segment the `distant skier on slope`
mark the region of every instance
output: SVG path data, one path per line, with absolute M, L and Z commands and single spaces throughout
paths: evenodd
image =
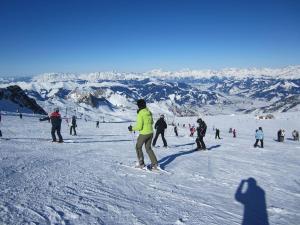
M 153 121 L 152 114 L 148 108 L 146 107 L 146 103 L 144 99 L 139 99 L 137 102 L 138 109 L 137 114 L 137 121 L 136 126 L 132 127 L 133 126 L 129 126 L 128 129 L 130 132 L 133 131 L 139 131 L 139 135 L 137 139 L 136 147 L 136 151 L 139 164 L 138 166 L 139 168 L 143 168 L 145 167 L 143 151 L 142 150 L 142 146 L 145 145 L 146 151 L 151 161 L 151 166 L 153 170 L 157 170 L 158 168 L 158 164 L 157 159 L 151 147 L 152 140 L 153 136 Z
M 220 136 L 220 130 L 217 128 L 216 127 L 215 134 L 215 139 L 221 139 Z
M 167 129 L 167 125 L 164 119 L 164 115 L 162 114 L 155 124 L 156 133 L 155 135 L 155 139 L 154 137 L 153 144 L 151 145 L 155 146 L 156 144 L 157 139 L 160 134 L 161 136 L 163 141 L 164 147 L 167 147 L 167 142 L 164 136 L 165 129 Z
M 278 142 L 284 142 L 285 132 L 285 130 L 284 129 L 280 129 L 277 133 L 278 138 Z
M 196 130 L 194 125 L 190 127 L 190 137 L 194 137 L 193 136 Z
M 236 138 L 236 129 L 233 129 L 232 134 L 233 132 L 233 138 Z
M 197 121 L 198 125 L 197 130 L 197 136 L 196 140 L 197 146 L 197 150 L 206 150 L 206 147 L 204 142 L 203 139 L 206 133 L 207 126 L 205 122 L 200 118 Z
M 293 140 L 295 141 L 299 141 L 299 131 L 295 130 L 292 132 Z
M 52 126 L 51 131 L 52 138 L 52 142 L 56 142 L 57 141 L 56 138 L 55 133 L 56 131 L 59 139 L 59 141 L 57 142 L 62 143 L 63 141 L 63 139 L 61 135 L 61 125 L 62 121 L 60 113 L 58 108 L 56 108 L 54 112 L 51 113 L 50 118 Z
M 178 129 L 176 125 L 174 127 L 174 132 L 177 137 L 178 135 Z
M 74 132 L 75 137 L 77 135 L 76 130 L 77 125 L 76 120 L 76 118 L 74 114 L 72 117 L 70 129 L 70 135 L 72 135 L 72 129 Z
M 96 121 L 96 128 L 99 128 L 99 121 Z
M 257 130 L 256 129 L 255 137 L 256 141 L 254 145 L 254 147 L 257 147 L 258 145 L 259 140 L 261 144 L 261 146 L 259 147 L 263 148 L 264 146 L 263 141 L 264 137 L 264 133 L 263 132 L 262 127 L 258 127 L 260 128 Z

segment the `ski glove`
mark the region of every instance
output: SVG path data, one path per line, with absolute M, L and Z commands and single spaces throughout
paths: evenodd
M 129 131 L 132 132 L 132 127 L 131 124 L 128 128 Z

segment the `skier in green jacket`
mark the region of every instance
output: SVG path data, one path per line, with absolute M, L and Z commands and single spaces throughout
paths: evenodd
M 128 127 L 129 131 L 139 131 L 139 135 L 137 139 L 136 148 L 137 157 L 139 162 L 138 168 L 143 168 L 145 167 L 143 151 L 142 150 L 142 146 L 145 144 L 146 151 L 151 161 L 151 165 L 153 170 L 157 170 L 158 168 L 158 164 L 157 159 L 151 147 L 151 145 L 153 137 L 153 121 L 152 114 L 146 106 L 146 103 L 144 99 L 139 99 L 137 102 L 138 109 L 137 114 L 137 122 L 135 127 L 130 126 Z

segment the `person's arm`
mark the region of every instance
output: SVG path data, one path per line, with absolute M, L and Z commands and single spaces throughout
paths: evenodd
M 242 193 L 242 189 L 246 180 L 242 180 L 235 194 L 235 199 L 239 202 L 244 203 L 244 194 Z
M 137 121 L 136 125 L 131 129 L 134 131 L 139 131 L 143 129 L 143 119 L 141 115 L 142 114 L 138 114 L 137 119 Z

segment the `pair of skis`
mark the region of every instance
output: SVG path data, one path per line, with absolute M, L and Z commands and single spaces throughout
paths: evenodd
M 144 167 L 142 167 L 142 168 L 136 165 L 133 166 L 127 165 L 123 163 L 119 163 L 119 165 L 123 167 L 128 168 L 135 170 L 140 171 L 151 173 L 162 174 L 171 174 L 171 173 L 163 169 L 158 166 L 157 169 L 151 169 L 151 165 L 147 165 Z

